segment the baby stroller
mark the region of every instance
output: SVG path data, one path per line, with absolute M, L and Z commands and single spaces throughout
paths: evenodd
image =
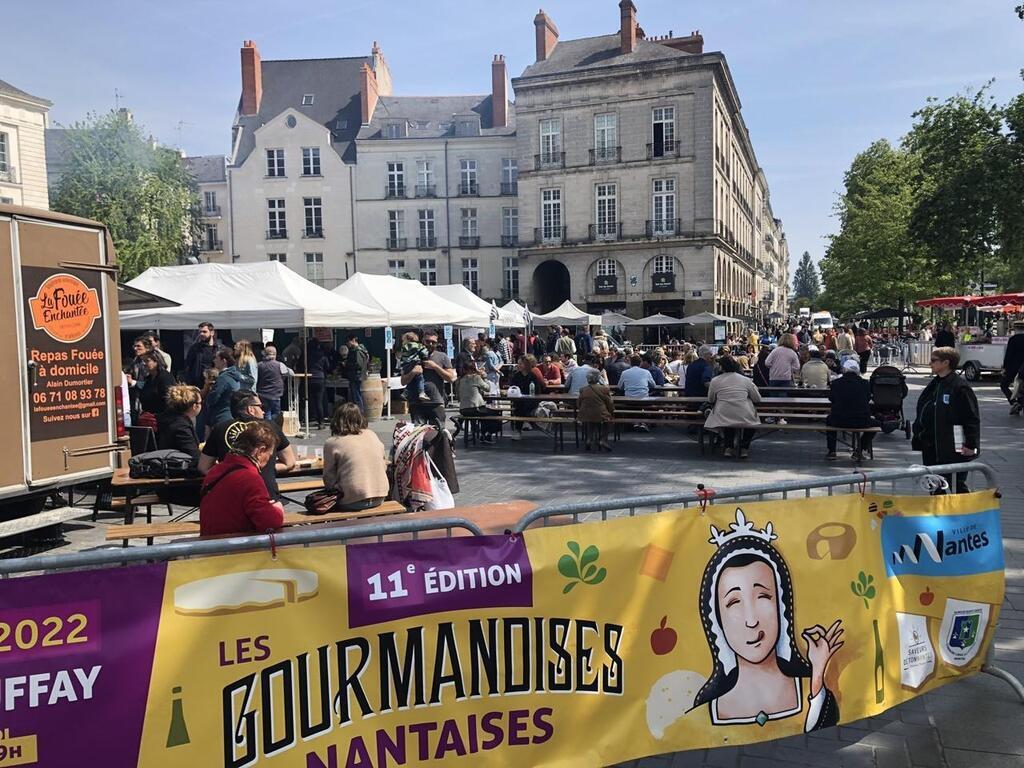
M 903 402 L 908 393 L 906 378 L 897 367 L 889 365 L 881 365 L 874 370 L 870 377 L 871 403 L 871 411 L 873 416 L 879 423 L 883 433 L 889 434 L 901 428 L 909 440 L 911 436 L 912 424 L 904 417 Z

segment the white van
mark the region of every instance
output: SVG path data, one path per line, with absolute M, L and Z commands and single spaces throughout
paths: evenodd
M 834 317 L 827 311 L 818 311 L 820 312 L 815 312 L 810 315 L 810 321 L 812 326 L 816 326 L 824 330 L 830 329 L 834 327 Z

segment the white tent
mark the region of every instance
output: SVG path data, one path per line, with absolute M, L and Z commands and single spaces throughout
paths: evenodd
M 515 322 L 516 327 L 523 327 L 527 325 L 527 308 L 513 299 L 500 308 L 503 312 L 508 314 Z
M 337 296 L 307 280 L 280 263 L 267 261 L 247 264 L 206 264 L 150 268 L 128 283 L 129 287 L 160 295 L 180 304 L 180 306 L 119 312 L 120 326 L 126 329 L 151 329 L 176 330 L 193 329 L 203 320 L 223 328 L 365 327 L 384 324 L 381 313 L 363 304 Z
M 331 292 L 335 295 L 348 299 L 354 303 L 370 307 L 385 319 L 375 325 L 388 325 L 400 327 L 415 327 L 440 324 L 473 325 L 480 318 L 480 313 L 437 295 L 418 281 L 383 275 L 373 275 L 357 272 Z M 487 324 L 487 315 L 483 319 L 483 325 Z M 367 327 L 375 324 L 367 323 Z
M 460 305 L 473 312 L 478 316 L 478 320 L 471 327 L 486 328 L 492 321 L 496 327 L 519 327 L 523 325 L 521 317 L 505 311 L 479 297 L 463 285 L 459 284 L 427 286 L 428 290 L 446 300 Z
M 549 313 L 532 315 L 532 324 L 537 325 L 601 325 L 601 316 L 589 314 L 575 307 L 568 299 L 557 308 Z

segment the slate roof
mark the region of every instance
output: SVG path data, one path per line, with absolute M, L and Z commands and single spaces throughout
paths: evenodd
M 546 60 L 532 64 L 526 68 L 518 79 L 594 69 L 616 65 L 637 64 L 666 60 L 692 57 L 694 54 L 674 49 L 662 44 L 639 39 L 633 52 L 629 54 L 621 54 L 620 34 L 615 34 L 571 40 L 558 41 L 551 54 Z
M 437 138 L 455 135 L 452 118 L 456 115 L 478 114 L 480 118 L 481 136 L 510 136 L 515 134 L 515 116 L 513 103 L 509 102 L 507 110 L 509 126 L 493 127 L 492 95 L 430 96 L 386 96 L 379 99 L 369 124 L 361 129 L 358 136 L 360 140 L 380 137 L 383 124 L 389 119 L 405 119 L 407 123 L 407 138 Z
M 342 58 L 293 60 L 263 60 L 261 65 L 262 75 L 262 100 L 256 116 L 240 116 L 238 122 L 242 131 L 234 161 L 236 165 L 241 165 L 255 147 L 254 131 L 289 108 L 293 108 L 332 131 L 332 146 L 345 162 L 355 162 L 355 139 L 361 125 L 361 107 L 360 100 L 361 68 L 364 63 L 373 66 L 371 57 L 362 56 Z M 314 94 L 313 105 L 302 106 L 303 94 Z
M 208 156 L 192 156 L 184 158 L 185 165 L 190 174 L 194 177 L 197 183 L 226 182 L 225 159 L 223 155 L 210 155 Z
M 18 98 L 30 100 L 43 105 L 52 106 L 52 102 L 46 99 L 32 95 L 18 88 L 3 80 L 0 80 L 0 95 L 6 95 Z

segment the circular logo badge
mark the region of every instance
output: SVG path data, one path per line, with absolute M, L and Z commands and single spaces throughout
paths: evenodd
M 47 278 L 40 286 L 35 297 L 28 299 L 34 328 L 43 331 L 57 342 L 72 343 L 82 340 L 91 330 L 96 319 L 102 316 L 97 290 L 88 286 L 78 277 L 65 273 L 58 273 Z

